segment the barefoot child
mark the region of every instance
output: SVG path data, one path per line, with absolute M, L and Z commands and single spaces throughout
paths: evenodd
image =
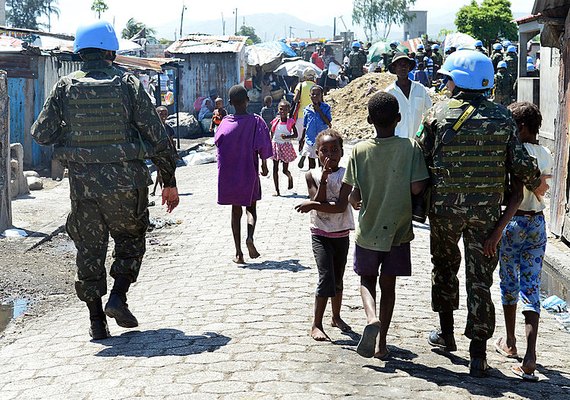
M 282 99 L 278 106 L 278 110 L 279 116 L 272 120 L 270 124 L 271 130 L 273 157 L 273 178 L 275 186 L 275 196 L 280 196 L 278 172 L 280 160 L 283 165 L 283 173 L 288 177 L 288 188 L 290 191 L 293 187 L 293 178 L 291 173 L 288 168 L 290 162 L 294 161 L 297 156 L 290 139 L 297 138 L 298 134 L 295 125 L 295 120 L 288 117 L 290 109 L 290 103 Z
M 376 357 L 384 360 L 389 354 L 386 343 L 386 338 L 394 309 L 396 276 L 411 276 L 411 266 L 410 243 L 413 238 L 411 196 L 421 192 L 429 175 L 419 146 L 411 139 L 394 136 L 396 127 L 401 118 L 397 99 L 393 95 L 383 92 L 377 92 L 368 102 L 368 122 L 374 125 L 377 134 L 375 138 L 360 142 L 353 149 L 343 182 L 355 188 L 349 199 L 354 208 L 360 209 L 358 226 L 356 230 L 356 245 L 354 259 L 354 269 L 361 279 L 360 291 L 368 323 L 357 348 L 357 353 L 364 357 Z M 376 311 L 376 286 L 378 282 L 381 291 L 379 317 Z
M 506 339 L 502 337 L 495 342 L 495 350 L 507 358 L 518 358 L 515 331 L 517 303 L 520 295 L 522 303 L 522 312 L 525 318 L 525 326 L 527 345 L 526 351 L 522 364 L 512 367 L 512 372 L 524 380 L 539 380 L 535 374 L 536 364 L 536 345 L 540 311 L 540 280 L 547 239 L 543 210 L 546 206 L 545 201 L 524 187 L 522 201 L 512 212 L 506 211 L 507 221 L 500 220 L 484 248 L 486 255 L 493 255 L 500 239 L 501 243 L 499 253 L 501 294 L 505 319 Z M 550 177 L 553 160 L 548 148 L 538 145 L 537 137 L 542 120 L 540 110 L 536 105 L 526 102 L 519 102 L 508 105 L 518 127 L 520 140 L 529 154 L 535 157 L 543 178 Z
M 309 157 L 309 169 L 315 168 L 316 164 L 315 160 L 317 156 L 314 148 L 316 136 L 322 131 L 331 127 L 331 107 L 323 101 L 323 90 L 321 86 L 315 85 L 311 87 L 310 95 L 312 103 L 307 106 L 304 111 L 303 131 L 299 140 L 299 150 L 301 157 L 297 167 L 302 168 L 304 164 L 305 157 Z
M 218 204 L 225 205 L 232 205 L 231 223 L 236 253 L 233 261 L 237 263 L 244 263 L 243 253 L 241 249 L 240 221 L 243 213 L 242 207 L 245 206 L 247 218 L 247 236 L 246 243 L 250 258 L 258 258 L 259 254 L 254 245 L 254 232 L 257 218 L 256 211 L 256 201 L 261 199 L 261 191 L 259 175 L 259 158 L 261 158 L 261 174 L 265 177 L 268 173 L 266 159 L 272 156 L 271 141 L 266 123 L 257 115 L 248 114 L 246 110 L 249 99 L 245 88 L 239 85 L 234 85 L 229 92 L 230 103 L 235 109 L 235 114 L 228 115 L 222 121 L 215 135 L 215 143 L 218 149 Z
M 352 330 L 340 317 L 340 311 L 342 302 L 343 280 L 349 245 L 349 231 L 354 229 L 354 219 L 351 210 L 348 206 L 348 196 L 352 187 L 341 181 L 346 170 L 338 165 L 343 153 L 342 145 L 343 141 L 339 133 L 331 129 L 327 129 L 318 135 L 315 143 L 316 151 L 322 166 L 322 171 L 309 170 L 306 174 L 306 178 L 310 199 L 296 206 L 296 210 L 303 213 L 310 212 L 311 220 L 312 246 L 319 274 L 319 279 L 315 297 L 314 318 L 310 336 L 315 340 L 320 341 L 331 340 L 324 331 L 322 320 L 328 299 L 331 298 L 332 310 L 332 317 L 331 326 L 340 328 L 344 332 Z

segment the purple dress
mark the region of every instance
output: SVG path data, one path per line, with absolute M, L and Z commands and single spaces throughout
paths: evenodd
M 272 156 L 272 145 L 267 126 L 261 117 L 254 114 L 238 115 L 232 114 L 224 117 L 215 134 L 215 141 L 218 151 L 218 204 L 227 205 L 249 206 L 254 202 L 261 199 L 261 191 L 259 175 L 259 157 L 266 159 Z

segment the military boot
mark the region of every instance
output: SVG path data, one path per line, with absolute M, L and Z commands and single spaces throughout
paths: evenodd
M 478 340 L 472 339 L 470 345 L 469 351 L 470 355 L 470 365 L 469 363 L 470 370 L 469 374 L 470 376 L 479 378 L 488 376 L 488 372 L 490 369 L 486 359 L 486 340 Z
M 454 326 L 453 311 L 448 311 L 444 312 L 439 313 L 440 324 L 441 330 L 436 330 L 429 333 L 428 339 L 428 343 L 434 347 L 438 347 L 446 351 L 451 352 L 456 351 L 457 348 L 453 332 Z
M 103 310 L 102 303 L 100 298 L 93 301 L 87 302 L 87 306 L 89 310 L 90 316 L 90 323 L 89 334 L 93 340 L 100 340 L 105 339 L 111 337 L 108 327 L 105 314 Z
M 135 316 L 131 312 L 128 307 L 126 295 L 131 282 L 129 278 L 123 275 L 119 275 L 115 278 L 115 282 L 107 303 L 105 307 L 105 313 L 109 318 L 114 318 L 119 326 L 126 328 L 133 328 L 138 326 L 138 322 Z

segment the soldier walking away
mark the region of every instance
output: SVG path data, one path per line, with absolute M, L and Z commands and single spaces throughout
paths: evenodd
M 358 41 L 352 42 L 352 50 L 349 54 L 349 77 L 350 81 L 362 76 L 363 74 L 363 68 L 367 61 L 367 57 L 364 51 L 362 50 L 361 45 Z
M 148 201 L 148 185 L 153 184 L 143 158 L 150 158 L 159 170 L 163 180 L 162 202 L 170 213 L 178 204 L 179 200 L 175 177 L 175 162 L 169 139 L 153 106 L 140 81 L 131 74 L 122 72 L 112 64 L 119 46 L 113 27 L 107 22 L 99 21 L 78 27 L 73 51 L 79 54 L 84 62 L 80 70 L 62 78 L 56 83 L 31 131 L 33 138 L 41 145 L 54 145 L 54 157 L 62 161 L 69 170 L 71 209 L 65 228 L 77 248 L 77 270 L 75 287 L 78 297 L 87 304 L 91 321 L 89 332 L 94 341 L 110 337 L 105 315 L 115 319 L 119 326 L 129 328 L 138 326 L 138 321 L 128 308 L 126 294 L 131 284 L 136 281 L 145 251 L 145 235 L 149 224 Z M 114 279 L 114 285 L 104 310 L 101 299 L 107 292 L 105 264 L 109 235 L 114 239 L 115 244 L 110 274 Z
M 487 52 L 485 48 L 484 49 L 483 44 L 481 40 L 477 40 L 474 44 L 476 52 L 477 51 L 478 51 L 487 56 Z
M 489 58 L 474 50 L 460 50 L 450 55 L 439 72 L 448 78 L 447 86 L 453 97 L 436 105 L 428 111 L 417 135 L 432 176 L 431 207 L 429 214 L 431 228 L 430 239 L 433 268 L 432 273 L 432 307 L 439 315 L 441 330 L 430 332 L 428 342 L 447 351 L 455 351 L 453 311 L 459 307 L 459 283 L 457 275 L 462 260 L 458 244 L 462 236 L 465 249 L 467 304 L 468 313 L 465 334 L 470 340 L 470 376 L 481 377 L 487 375 L 486 344 L 493 334 L 495 326 L 495 312 L 490 293 L 497 256 L 488 257 L 483 254 L 483 245 L 500 217 L 506 174 L 511 173 L 537 194 L 544 194 L 548 185 L 540 180 L 540 172 L 517 138 L 517 128 L 510 112 L 505 107 L 486 100 L 483 94 L 493 87 L 493 66 Z
M 503 60 L 502 46 L 500 43 L 496 43 L 494 44 L 493 45 L 493 52 L 491 56 L 492 63 L 494 68 L 494 71 L 497 72 L 498 68 L 498 63 Z
M 431 58 L 433 59 L 433 70 L 435 74 L 441 67 L 443 63 L 443 58 L 442 54 L 439 52 L 440 46 L 436 44 L 432 46 L 432 54 Z M 434 76 L 431 78 L 435 79 L 436 77 Z
M 511 74 L 507 71 L 507 63 L 504 61 L 500 61 L 498 64 L 498 70 L 495 76 L 495 80 L 494 95 L 493 99 L 495 103 L 501 104 L 507 106 L 514 101 L 514 87 L 515 81 Z

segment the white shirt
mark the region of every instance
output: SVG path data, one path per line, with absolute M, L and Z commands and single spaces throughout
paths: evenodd
M 411 81 L 411 85 L 409 98 L 405 96 L 401 89 L 397 86 L 395 82 L 386 88 L 385 92 L 392 94 L 397 98 L 399 105 L 399 110 L 402 118 L 396 128 L 395 135 L 404 138 L 414 138 L 422 121 L 422 116 L 432 105 L 432 101 L 426 88 L 421 84 L 417 82 Z
M 351 207 L 349 203 L 343 213 L 332 213 L 322 212 L 314 210 L 310 211 L 311 228 L 316 228 L 326 232 L 338 232 L 348 230 L 354 230 L 354 219 Z M 339 199 L 342 182 L 346 168 L 340 167 L 338 171 L 330 173 L 327 178 L 326 197 L 326 202 L 337 202 Z M 320 184 L 322 174 L 321 170 L 312 169 L 311 173 L 315 183 Z
M 291 135 L 291 133 L 287 128 L 287 122 L 282 122 L 280 121 L 276 126 L 275 132 L 273 134 L 273 141 L 276 143 L 281 144 L 289 142 L 291 142 L 291 139 L 285 139 L 284 140 L 283 135 Z
M 535 157 L 540 171 L 542 175 L 548 175 L 552 173 L 553 159 L 549 150 L 545 147 L 537 144 L 527 143 L 522 143 L 530 156 Z M 543 198 L 539 200 L 533 192 L 532 192 L 525 187 L 523 189 L 523 200 L 518 208 L 518 210 L 539 212 L 545 209 L 546 205 Z

